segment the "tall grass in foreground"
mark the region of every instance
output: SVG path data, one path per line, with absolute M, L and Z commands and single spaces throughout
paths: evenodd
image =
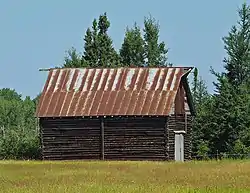
M 80 161 L 49 162 L 47 161 L 0 161 L 0 192 L 18 192 L 22 193 L 37 192 L 59 193 L 66 192 L 108 192 L 118 193 L 122 192 L 126 193 L 133 192 L 158 192 L 162 193 L 167 192 L 179 193 L 188 192 L 218 192 L 222 193 L 239 192 L 250 192 L 250 161 L 241 160 L 233 161 L 226 160 L 222 161 L 192 162 L 180 163 L 158 162 L 122 162 Z

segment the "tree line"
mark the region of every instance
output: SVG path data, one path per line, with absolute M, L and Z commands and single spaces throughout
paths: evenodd
M 238 11 L 238 21 L 230 30 L 227 36 L 222 38 L 224 42 L 224 48 L 227 54 L 223 61 L 224 65 L 224 71 L 219 73 L 211 68 L 210 72 L 216 77 L 214 94 L 209 93 L 205 82 L 199 74 L 196 67 L 193 72 L 193 80 L 190 82 L 196 114 L 193 124 L 193 156 L 206 156 L 221 153 L 246 155 L 250 153 L 250 6 L 245 3 Z M 84 49 L 81 55 L 75 48 L 70 48 L 63 64 L 59 65 L 58 68 L 87 67 L 109 67 L 132 66 L 144 67 L 165 66 L 174 66 L 174 64 L 168 62 L 168 49 L 165 42 L 159 40 L 160 30 L 159 22 L 151 16 L 144 18 L 143 30 L 135 23 L 131 28 L 127 27 L 121 47 L 118 51 L 114 48 L 112 39 L 108 33 L 110 26 L 110 22 L 106 13 L 103 13 L 98 19 L 94 19 L 91 27 L 87 29 L 83 39 L 84 43 Z M 39 95 L 34 100 L 27 96 L 24 100 L 15 90 L 5 88 L 0 90 L 0 158 L 5 159 L 40 159 L 40 149 L 39 128 L 37 119 L 34 116 Z
M 108 34 L 108 31 L 110 27 L 110 20 L 109 22 L 106 12 L 105 14 L 100 15 L 98 19 L 93 20 L 91 28 L 88 28 L 84 37 L 84 50 L 82 55 L 78 54 L 75 47 L 68 51 L 68 55 L 65 59 L 65 63 L 61 67 L 108 67 L 131 66 L 131 65 L 140 67 L 149 66 L 161 66 L 172 65 L 167 63 L 167 56 L 168 50 L 166 47 L 165 43 L 159 40 L 160 24 L 151 16 L 144 18 L 144 27 L 142 31 L 136 23 L 135 23 L 132 28 L 127 27 L 126 29 L 125 36 L 123 42 L 119 51 L 116 51 L 113 45 L 113 42 L 111 38 Z

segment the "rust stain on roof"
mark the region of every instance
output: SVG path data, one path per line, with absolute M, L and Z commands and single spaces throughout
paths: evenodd
M 50 70 L 37 108 L 36 117 L 61 117 L 84 116 L 99 116 L 132 115 L 169 115 L 180 83 L 181 77 L 188 72 L 191 68 L 171 67 L 167 67 L 163 68 L 98 68 L 94 69 L 88 68 L 77 68 L 55 69 Z

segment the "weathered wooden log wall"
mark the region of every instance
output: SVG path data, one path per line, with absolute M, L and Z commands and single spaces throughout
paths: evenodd
M 187 134 L 184 136 L 185 156 L 185 160 L 190 159 L 191 155 L 191 134 L 190 136 L 191 126 L 190 117 L 185 121 L 185 115 L 173 115 L 169 117 L 123 117 L 99 119 L 100 118 L 88 119 L 90 118 L 74 119 L 72 118 L 40 119 L 41 134 L 42 140 L 42 155 L 43 159 L 54 160 L 85 159 L 90 159 L 123 160 L 174 160 L 174 137 L 174 130 L 186 130 Z M 104 129 L 103 136 L 101 131 L 102 125 Z
M 42 139 L 42 158 L 46 160 L 59 160 L 82 159 L 100 159 L 100 121 L 97 119 L 68 119 L 62 118 L 64 119 L 40 119 L 40 124 Z
M 105 153 L 105 159 L 126 160 L 166 160 L 166 143 L 165 138 L 166 122 L 166 118 L 145 118 L 121 118 L 105 119 L 104 123 Z

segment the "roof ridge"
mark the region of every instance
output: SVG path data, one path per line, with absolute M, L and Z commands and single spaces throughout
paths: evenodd
M 167 67 L 162 66 L 150 67 L 145 67 L 129 66 L 126 66 L 122 67 L 79 67 L 67 68 L 61 67 L 63 68 L 40 68 L 39 71 L 43 71 L 58 70 L 66 70 L 71 69 L 69 70 L 76 69 L 140 69 L 138 68 L 149 69 L 157 68 L 168 69 L 172 68 L 175 69 L 179 68 L 186 69 L 191 69 L 191 70 L 195 67 L 187 66 L 176 66 L 172 67 L 166 66 Z

